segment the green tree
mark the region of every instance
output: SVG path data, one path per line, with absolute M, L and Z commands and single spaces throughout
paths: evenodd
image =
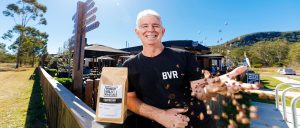
M 299 51 L 300 47 L 300 43 L 295 43 L 290 45 L 290 49 L 288 53 L 288 59 L 287 59 L 289 63 L 289 65 L 298 66 L 300 65 L 300 49 Z
M 262 64 L 265 66 L 275 66 L 273 65 L 281 66 L 284 64 L 288 51 L 289 47 L 288 46 L 288 42 L 284 40 L 277 40 L 273 41 L 261 41 L 257 43 L 256 43 L 252 46 L 251 46 L 249 51 L 250 53 L 250 59 L 253 60 L 254 60 L 253 63 L 258 64 Z
M 0 58 L 1 62 L 5 62 L 4 61 L 6 57 L 6 53 L 5 55 L 6 51 L 5 46 L 7 46 L 3 43 L 0 43 Z
M 10 63 L 15 62 L 15 56 L 7 52 L 6 47 L 7 46 L 3 43 L 0 43 L 0 62 L 3 63 Z
M 40 32 L 40 31 L 32 27 L 26 27 L 24 34 L 25 34 L 23 45 L 21 47 L 21 54 L 22 52 L 24 56 L 25 55 L 31 58 L 30 62 L 32 66 L 33 67 L 35 63 L 35 59 L 36 57 L 40 57 L 40 59 L 42 55 L 47 53 L 47 49 L 46 45 L 48 40 L 48 34 L 44 32 Z
M 219 46 L 214 46 L 210 48 L 213 54 L 214 53 L 219 54 L 226 55 L 227 50 L 228 49 L 221 45 L 217 45 Z
M 274 55 L 273 58 L 274 56 L 275 64 L 278 66 L 283 66 L 286 58 L 287 58 L 288 53 L 289 49 L 289 45 L 287 41 L 283 40 L 277 40 L 271 44 L 271 47 L 273 48 L 270 49 Z
M 235 64 L 239 64 L 237 63 L 242 62 L 242 60 L 244 57 L 244 52 L 248 52 L 248 47 L 236 47 L 238 48 L 234 48 L 230 50 L 229 57 L 231 61 Z
M 4 43 L 0 43 L 0 53 L 6 53 L 6 48 L 5 50 L 6 45 Z
M 250 48 L 249 52 L 251 56 L 250 59 L 255 61 L 252 62 L 255 63 L 260 63 L 266 66 L 271 66 L 274 61 L 272 56 L 272 52 L 271 50 L 272 48 L 270 43 L 269 42 L 261 41 L 257 43 L 256 43 L 252 46 Z
M 13 38 L 14 34 L 18 35 L 18 37 L 11 48 L 16 50 L 15 51 L 17 52 L 16 67 L 17 69 L 19 66 L 20 62 L 21 48 L 23 43 L 26 39 L 25 35 L 26 27 L 29 26 L 29 23 L 33 23 L 41 25 L 46 25 L 47 23 L 46 19 L 45 19 L 43 14 L 46 13 L 47 7 L 39 3 L 35 0 L 19 0 L 15 3 L 7 5 L 6 9 L 7 10 L 3 11 L 4 16 L 11 17 L 15 23 L 15 25 L 12 30 L 8 30 L 1 38 L 10 40 Z
M 71 77 L 71 73 L 72 61 L 72 55 L 71 48 L 72 40 L 71 38 L 64 42 L 64 43 L 63 47 L 58 50 L 59 51 L 58 54 L 60 57 L 58 63 L 59 72 L 66 72 L 68 73 L 68 77 Z

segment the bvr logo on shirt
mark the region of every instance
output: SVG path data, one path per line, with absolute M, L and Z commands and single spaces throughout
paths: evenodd
M 171 79 L 178 78 L 178 74 L 177 71 L 169 71 L 167 72 L 162 72 L 162 76 L 164 80 L 169 79 Z

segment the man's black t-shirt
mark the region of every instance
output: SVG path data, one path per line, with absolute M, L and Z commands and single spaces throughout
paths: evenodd
M 203 120 L 199 120 L 199 114 L 203 113 L 205 117 L 207 117 L 206 110 L 205 106 L 203 102 L 191 96 L 190 81 L 196 80 L 201 78 L 199 71 L 199 66 L 193 54 L 188 52 L 181 52 L 172 50 L 168 48 L 164 48 L 164 50 L 158 55 L 154 57 L 147 57 L 140 53 L 134 57 L 127 60 L 124 64 L 125 67 L 128 67 L 128 74 L 129 92 L 135 92 L 138 98 L 145 103 L 158 108 L 164 109 L 177 108 L 181 108 L 188 107 L 188 112 L 184 114 L 190 118 L 189 126 L 197 126 L 201 124 L 202 128 L 207 121 L 208 117 Z M 147 119 L 140 119 L 139 124 L 149 127 L 158 127 L 159 125 L 154 122 Z

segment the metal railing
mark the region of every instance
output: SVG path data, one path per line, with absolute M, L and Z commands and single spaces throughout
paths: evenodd
M 279 110 L 279 92 L 278 92 L 280 87 L 282 87 L 284 85 L 290 85 L 293 87 L 289 87 L 283 90 L 281 95 L 282 95 L 281 101 L 282 103 L 282 109 L 283 117 L 283 121 L 288 122 L 287 117 L 286 108 L 286 104 L 285 100 L 286 94 L 287 92 L 293 89 L 300 89 L 300 84 L 296 83 L 280 83 L 282 84 L 278 84 L 275 89 L 275 97 L 276 109 Z M 299 96 L 295 96 L 292 100 L 291 103 L 291 107 L 293 119 L 291 123 L 293 123 L 294 128 L 297 128 L 298 126 L 297 120 L 296 107 L 297 100 L 298 102 L 300 99 L 300 94 Z
M 300 84 L 294 83 L 282 83 L 277 85 L 276 84 L 275 93 L 275 97 L 276 95 L 275 100 L 276 108 L 279 109 L 279 96 L 278 98 L 279 93 L 278 95 L 279 88 L 283 86 L 284 85 L 299 85 L 300 87 Z
M 300 99 L 300 95 L 298 96 L 293 98 L 291 102 L 292 118 L 293 116 L 292 120 L 293 118 L 293 124 L 294 128 L 297 128 L 298 126 L 297 115 L 296 111 L 297 113 L 296 109 L 296 105 L 297 103 Z
M 300 86 L 298 87 L 289 87 L 283 90 L 282 95 L 282 104 L 283 116 L 283 120 L 286 121 L 287 121 L 286 106 L 286 101 L 285 103 L 286 96 L 285 98 L 286 92 L 288 92 L 290 90 L 297 88 L 299 88 L 300 90 Z

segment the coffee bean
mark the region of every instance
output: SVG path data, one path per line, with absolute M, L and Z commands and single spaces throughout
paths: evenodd
M 257 112 L 257 108 L 254 106 L 250 106 L 249 110 L 251 111 L 249 112 Z
M 199 115 L 199 118 L 200 120 L 204 120 L 205 116 L 204 118 L 204 115 L 202 111 Z
M 170 84 L 167 84 L 165 87 L 166 91 L 167 90 L 170 88 Z
M 172 94 L 169 94 L 169 99 L 172 99 L 170 100 L 175 99 L 176 95 L 174 93 L 170 93 Z
M 228 115 L 224 112 L 222 112 L 222 117 L 225 119 L 229 118 L 228 117 Z
M 212 114 L 212 111 L 211 110 L 207 110 L 207 114 L 210 115 Z
M 214 118 L 215 120 L 219 120 L 220 118 L 218 115 L 214 115 Z

